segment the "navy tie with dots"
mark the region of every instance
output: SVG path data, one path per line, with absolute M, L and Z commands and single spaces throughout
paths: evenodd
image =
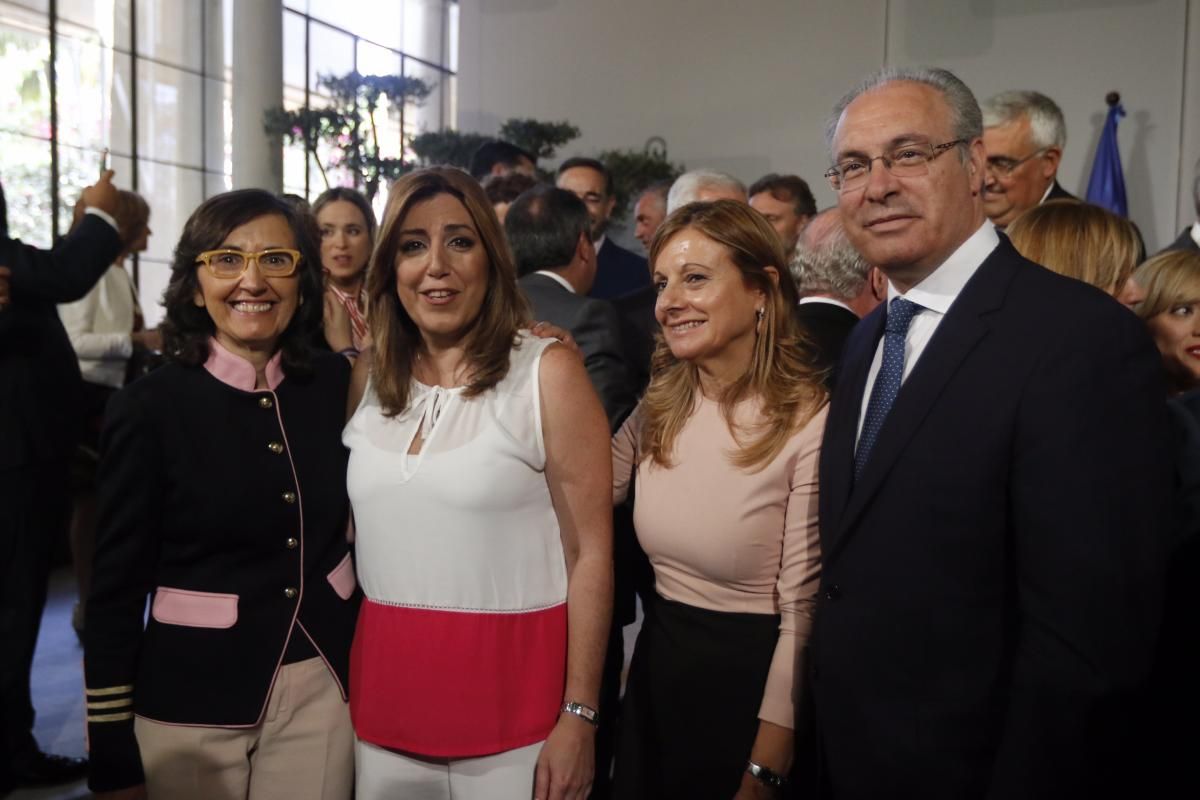
M 906 334 L 913 317 L 922 310 L 922 306 L 898 296 L 890 302 L 887 313 L 882 363 L 871 392 L 855 455 L 854 470 L 855 481 L 860 477 L 885 420 L 896 398 L 901 385 L 904 369 Z

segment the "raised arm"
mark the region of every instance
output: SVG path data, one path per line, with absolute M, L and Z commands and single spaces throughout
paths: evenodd
M 13 303 L 33 301 L 56 303 L 71 302 L 83 297 L 100 278 L 119 253 L 122 243 L 116 228 L 98 214 L 89 213 L 52 251 L 43 251 L 28 245 L 18 244 L 13 249 L 17 255 L 10 264 Z M 83 190 L 82 203 L 108 216 L 116 207 L 117 191 L 111 181 L 113 173 L 109 170 L 96 184 Z
M 610 437 L 605 415 L 578 357 L 561 345 L 550 346 L 542 356 L 540 367 L 540 391 L 547 480 L 561 532 L 568 577 L 568 657 L 564 700 L 598 708 L 600 681 L 611 617 L 613 583 Z M 564 712 L 549 737 L 538 759 L 535 796 L 541 800 L 583 800 L 590 788 L 594 771 L 594 727 L 578 716 Z

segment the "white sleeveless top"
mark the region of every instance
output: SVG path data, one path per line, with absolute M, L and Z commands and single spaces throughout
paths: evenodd
M 371 386 L 344 431 L 343 441 L 350 450 L 347 482 L 355 519 L 358 576 L 366 598 L 357 631 L 351 665 L 352 713 L 360 738 L 384 746 L 425 755 L 449 757 L 486 754 L 528 745 L 545 738 L 556 720 L 565 678 L 567 576 L 559 528 L 546 481 L 538 379 L 541 355 L 553 341 L 521 333 L 512 352 L 509 372 L 497 386 L 475 397 L 464 397 L 461 390 L 415 384 L 408 409 L 393 418 L 385 417 Z M 422 439 L 420 453 L 407 453 L 419 431 Z

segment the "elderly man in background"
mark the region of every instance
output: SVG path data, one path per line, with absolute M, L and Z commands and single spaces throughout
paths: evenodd
M 688 203 L 700 201 L 709 202 L 721 199 L 731 199 L 745 203 L 748 199 L 746 187 L 740 180 L 726 173 L 709 169 L 696 169 L 685 173 L 675 180 L 668 194 L 667 207 L 667 215 Z
M 1171 485 L 1165 395 L 1158 354 L 1138 320 L 1105 294 L 1023 259 L 987 218 L 981 196 L 986 167 L 981 111 L 971 91 L 954 75 L 942 69 L 887 68 L 870 76 L 836 105 L 827 132 L 833 165 L 827 172 L 848 238 L 888 278 L 888 301 L 856 326 L 846 344 L 822 446 L 820 508 L 822 575 L 810 660 L 818 740 L 829 795 L 841 800 L 1140 796 L 1136 712 L 1153 653 L 1163 602 L 1163 539 Z
M 1038 92 L 1013 90 L 995 94 L 982 104 L 984 127 L 983 138 L 987 167 L 983 198 L 986 215 L 999 228 L 1005 227 L 1024 211 L 1050 199 L 1077 199 L 1058 184 L 1057 175 L 1067 137 L 1062 111 L 1052 99 Z
M 809 336 L 815 351 L 815 361 L 827 371 L 826 383 L 832 389 L 837 364 L 849 334 L 860 319 L 873 311 L 886 296 L 887 284 L 884 275 L 868 263 L 849 241 L 842 225 L 838 209 L 834 207 L 821 212 L 813 218 L 801 236 L 790 266 L 791 273 L 796 282 L 800 297 L 795 316 Z
M 771 173 L 761 178 L 751 186 L 748 193 L 750 206 L 764 216 L 778 234 L 790 261 L 794 253 L 801 232 L 816 213 L 815 199 L 807 183 L 797 175 L 782 175 Z
M 658 181 L 644 188 L 639 195 L 634 208 L 635 236 L 643 246 L 648 253 L 655 234 L 666 217 L 667 199 L 671 185 L 671 181 Z

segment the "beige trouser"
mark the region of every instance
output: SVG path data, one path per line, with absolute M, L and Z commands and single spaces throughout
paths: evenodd
M 263 723 L 255 728 L 230 728 L 172 725 L 136 718 L 135 728 L 150 800 L 350 800 L 353 792 L 354 766 L 354 735 L 347 707 L 325 663 L 318 657 L 281 667 L 270 695 Z
M 388 750 L 359 740 L 356 746 L 357 768 L 357 800 L 530 800 L 533 795 L 536 765 L 543 742 L 484 757 L 456 759 L 423 759 Z

